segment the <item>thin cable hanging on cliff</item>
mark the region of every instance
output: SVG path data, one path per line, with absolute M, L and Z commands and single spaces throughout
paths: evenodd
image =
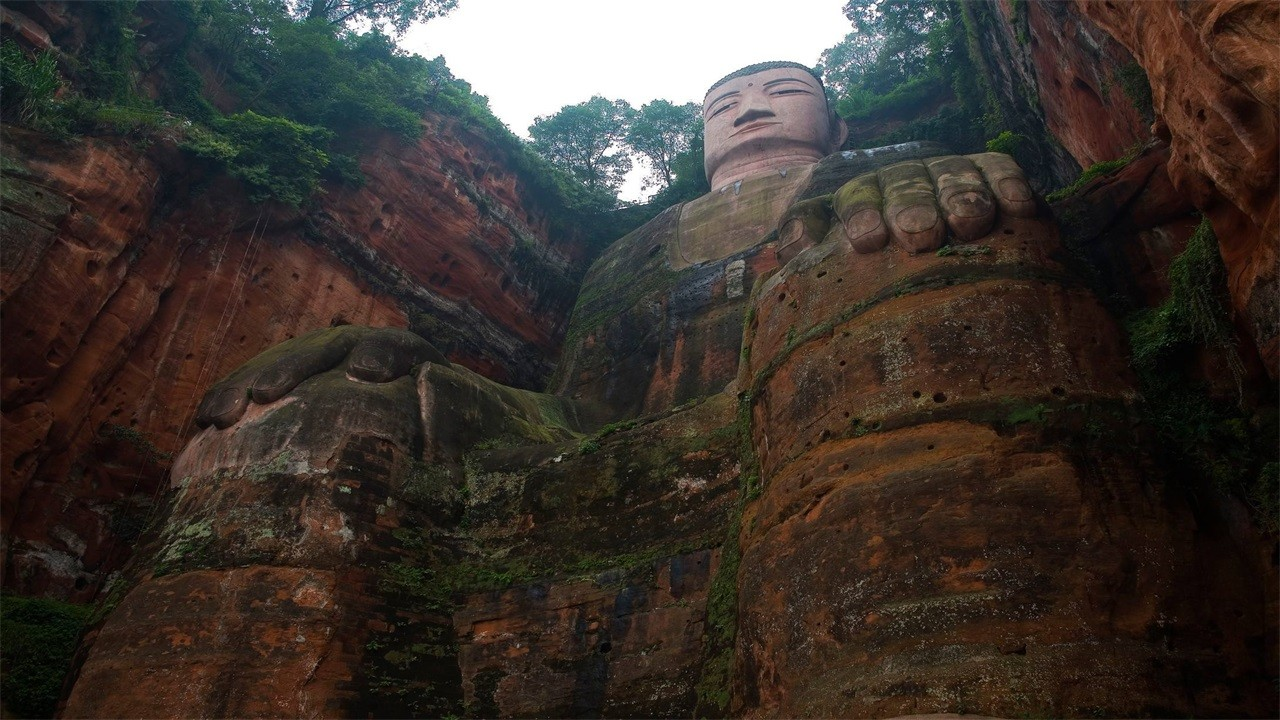
M 185 439 L 193 422 L 198 399 L 211 374 L 225 355 L 225 339 L 235 314 L 233 309 L 240 300 L 240 295 L 244 287 L 247 274 L 255 264 L 260 248 L 260 240 L 264 237 L 268 222 L 262 221 L 268 203 L 264 202 L 255 221 L 247 246 L 236 271 L 231 290 L 228 294 L 218 322 L 210 336 L 210 341 L 206 348 L 205 359 L 193 385 L 193 392 L 184 411 L 184 422 L 179 438 Z M 231 233 L 228 232 L 209 281 L 206 285 L 198 317 L 203 316 L 212 286 L 215 282 L 230 241 Z

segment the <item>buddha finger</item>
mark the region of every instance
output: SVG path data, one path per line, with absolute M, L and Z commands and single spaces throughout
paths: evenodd
M 946 227 L 935 199 L 933 184 L 925 165 L 918 161 L 908 161 L 888 166 L 879 170 L 878 174 L 885 205 L 884 217 L 891 235 L 904 249 L 913 254 L 935 250 L 941 246 L 945 238 Z
M 865 254 L 881 250 L 888 242 L 888 230 L 883 218 L 883 198 L 876 173 L 867 173 L 851 180 L 841 187 L 833 196 L 833 210 L 841 223 L 847 240 L 857 253 Z
M 936 196 L 947 223 L 956 238 L 961 242 L 968 242 L 986 236 L 995 222 L 996 208 L 992 195 L 976 165 L 970 159 L 953 155 L 931 158 L 925 161 L 936 190 Z
M 994 195 L 1000 211 L 1014 217 L 1033 218 L 1037 211 L 1034 195 L 1024 173 L 1012 157 L 1001 153 L 982 153 L 967 156 L 982 173 Z
M 197 408 L 195 419 L 197 427 L 203 428 L 213 425 L 219 429 L 224 429 L 232 425 L 242 417 L 248 405 L 249 399 L 248 387 L 244 384 L 225 382 L 214 386 L 205 395 Z
M 250 361 L 262 368 L 252 383 L 251 396 L 254 402 L 261 404 L 271 403 L 287 394 L 304 380 L 334 368 L 345 358 L 350 350 L 367 330 L 352 326 L 344 326 L 314 332 L 289 341 Z
M 448 361 L 437 349 L 424 339 L 406 330 L 388 328 L 373 330 L 364 335 L 350 353 L 346 367 L 346 375 L 353 380 L 377 383 L 389 382 L 410 373 L 413 367 L 427 361 L 448 365 Z
M 784 266 L 803 251 L 822 242 L 830 229 L 831 196 L 826 195 L 796 203 L 787 210 L 779 224 L 777 255 L 779 265 Z

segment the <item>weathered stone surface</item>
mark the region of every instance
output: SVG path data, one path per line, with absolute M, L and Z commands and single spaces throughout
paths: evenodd
M 1015 39 L 1022 33 L 1024 50 L 1034 75 L 1034 87 L 1044 114 L 1045 126 L 1082 168 L 1120 157 L 1133 146 L 1145 142 L 1149 135 L 1150 120 L 1136 104 L 1141 101 L 1142 81 L 1139 68 L 1126 48 L 1084 16 L 1076 6 L 1067 2 L 1026 2 L 1021 4 L 1025 18 L 1014 18 L 1013 2 L 1002 3 L 1009 18 L 1008 34 Z M 1017 28 L 1017 22 L 1026 22 L 1025 30 Z
M 777 266 L 775 230 L 791 203 L 830 193 L 852 177 L 894 163 L 946 153 L 938 143 L 920 142 L 866 150 L 837 153 L 814 165 L 743 181 L 669 210 L 609 247 L 585 277 L 568 332 L 562 360 L 549 387 L 559 395 L 604 403 L 622 418 L 652 413 L 723 390 L 737 375 L 746 299 L 756 279 Z
M 1175 187 L 1211 218 L 1227 268 L 1233 307 L 1255 341 L 1274 380 L 1280 365 L 1278 326 L 1280 287 L 1277 277 L 1280 236 L 1280 194 L 1275 191 L 1280 164 L 1280 120 L 1276 98 L 1280 95 L 1280 6 L 1266 0 L 1225 0 L 1195 3 L 1110 3 L 1099 0 L 1076 0 L 1084 15 L 1112 34 L 1134 54 L 1150 80 L 1160 135 L 1167 136 L 1172 151 L 1168 171 Z
M 460 644 L 459 663 L 462 671 L 465 702 L 480 716 L 525 717 L 677 717 L 689 715 L 694 707 L 702 653 L 706 596 L 718 559 L 717 551 L 705 550 L 661 560 L 641 570 L 640 579 L 622 579 L 617 571 L 592 580 L 540 583 L 498 592 L 468 596 L 453 617 Z
M 692 407 L 584 443 L 597 442 L 599 450 L 527 449 L 478 453 L 469 479 L 468 524 L 478 556 L 496 567 L 547 578 L 500 592 L 467 595 L 454 615 L 466 702 L 477 715 L 676 717 L 692 714 L 702 667 L 707 595 L 718 564 L 729 516 L 737 499 L 739 469 L 734 397 L 720 394 Z
M 330 701 L 335 688 L 345 680 L 340 665 L 343 649 L 334 636 L 346 610 L 339 601 L 342 573 L 290 567 L 255 567 L 197 571 L 156 579 L 134 590 L 119 604 L 110 621 L 92 639 L 94 650 L 65 706 L 64 717 L 319 717 L 340 715 Z M 116 688 L 118 692 L 102 692 L 103 688 Z
M 361 190 L 331 188 L 323 204 L 309 213 L 251 206 L 231 181 L 214 178 L 161 142 L 144 155 L 123 143 L 94 140 L 63 145 L 6 127 L 3 192 L 4 253 L 0 261 L 3 291 L 4 510 L 6 576 L 15 588 L 89 599 L 124 550 L 111 523 L 141 524 L 169 460 L 191 434 L 196 402 L 213 382 L 267 347 L 314 329 L 348 323 L 378 326 L 415 326 L 455 360 L 516 384 L 534 385 L 550 370 L 584 250 L 563 238 L 551 247 L 542 210 L 525 196 L 522 182 L 484 138 L 447 119 L 431 116 L 422 142 L 407 146 L 392 138 L 376 138 L 362 168 L 370 180 Z M 118 435 L 138 445 L 135 462 L 123 463 L 107 452 Z M 42 508 L 64 507 L 65 519 L 50 518 Z
M 128 706 L 145 715 L 389 715 L 457 713 L 463 703 L 487 713 L 550 715 L 593 713 L 652 716 L 690 713 L 701 666 L 706 596 L 738 484 L 737 435 L 733 398 L 723 395 L 672 414 L 633 423 L 591 440 L 590 452 L 573 439 L 579 421 L 563 399 L 504 387 L 459 368 L 427 363 L 413 374 L 382 383 L 352 381 L 344 364 L 308 379 L 285 398 L 251 407 L 232 426 L 205 428 L 174 463 L 175 492 L 165 528 L 116 592 L 129 593 L 92 640 L 66 711 L 73 716 L 111 715 Z M 329 579 L 321 617 L 305 620 L 329 633 L 315 638 L 293 629 L 300 620 L 269 602 L 240 602 L 238 591 L 222 601 L 174 608 L 173 595 L 208 593 L 204 587 L 237 588 L 247 572 L 257 593 L 292 593 L 297 577 Z M 133 688 L 176 682 L 180 668 L 152 679 L 158 645 L 184 627 L 237 627 L 256 636 L 291 638 L 291 643 L 256 645 L 215 632 L 186 633 L 202 674 L 187 688 L 132 699 Z M 496 578 L 511 590 L 460 595 L 455 614 L 450 595 Z M 327 664 L 317 679 L 293 671 L 320 658 Z M 233 686 L 203 680 L 235 674 Z M 242 654 L 257 652 L 247 669 Z M 280 680 L 261 668 L 279 668 Z M 360 332 L 340 327 L 327 334 Z
M 1249 649 L 1266 645 L 1267 591 L 1243 591 L 1229 611 L 1209 600 L 1213 583 L 1200 580 L 1204 557 L 1187 507 L 1144 480 L 1153 470 L 1129 409 L 1136 398 L 1117 327 L 1089 291 L 1062 266 L 1055 232 L 1044 220 L 1003 218 L 986 239 L 915 257 L 893 248 L 863 256 L 831 240 L 803 253 L 759 286 L 749 340 L 753 435 L 765 489 L 743 518 L 735 708 L 746 715 L 878 717 L 911 712 L 955 712 L 969 707 L 993 715 L 1260 714 L 1275 703 L 1267 659 Z M 1249 566 L 1251 553 L 1246 542 L 1224 553 L 1236 567 Z

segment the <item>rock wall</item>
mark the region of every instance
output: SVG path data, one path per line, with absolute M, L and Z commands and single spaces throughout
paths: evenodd
M 6 128 L 3 173 L 3 371 L 5 576 L 13 589 L 89 599 L 148 517 L 169 457 L 191 437 L 194 406 L 211 383 L 266 348 L 309 330 L 345 323 L 414 328 L 455 360 L 513 385 L 541 385 L 555 359 L 586 250 L 570 240 L 549 241 L 545 215 L 498 151 L 484 137 L 445 117 L 427 116 L 422 140 L 407 145 L 392 137 L 374 137 L 361 165 L 369 181 L 360 189 L 330 187 L 319 205 L 306 211 L 248 203 L 238 185 L 183 155 L 164 137 L 142 151 L 126 140 L 101 138 L 59 144 L 25 131 Z
M 1280 70 L 1280 6 L 1266 0 L 1228 0 L 1200 3 L 1110 3 L 1099 0 L 1076 0 L 1080 11 L 1130 49 L 1150 79 L 1158 120 L 1156 132 L 1171 144 L 1169 174 L 1175 186 L 1212 220 L 1228 270 L 1228 283 L 1237 320 L 1256 344 L 1273 379 L 1277 377 L 1280 348 L 1276 327 L 1280 316 L 1280 284 L 1276 281 L 1280 235 L 1280 196 L 1275 189 L 1280 168 Z
M 504 388 L 459 368 L 427 363 L 418 372 L 387 383 L 352 383 L 340 367 L 313 379 L 288 398 L 252 410 L 232 427 L 204 429 L 176 463 L 172 506 L 161 531 L 109 595 L 114 611 L 84 640 L 77 680 L 64 710 L 67 717 L 210 715 L 261 716 L 599 716 L 677 717 L 692 714 L 702 667 L 707 601 L 737 489 L 738 469 L 734 398 L 722 395 L 673 413 L 647 418 L 580 440 L 556 424 L 558 398 Z M 561 442 L 508 448 L 503 443 L 529 441 L 550 432 Z M 448 438 L 425 427 L 447 421 L 452 425 Z
M 1271 569 L 1247 542 L 1193 517 L 1188 505 L 1150 478 L 1159 473 L 1131 407 L 1137 398 L 1118 327 L 1096 297 L 1066 265 L 1051 222 L 1004 217 L 986 238 L 936 254 L 909 256 L 898 248 L 858 255 L 837 237 L 804 252 L 759 286 L 755 298 L 745 383 L 764 491 L 744 514 L 734 703 L 738 713 L 758 717 L 878 717 L 968 709 L 985 715 L 1114 716 L 1205 714 L 1261 716 L 1276 703 L 1268 654 L 1252 652 L 1268 643 Z
M 1005 47 L 1019 58 L 1015 65 L 1022 80 L 1033 92 L 1043 113 L 1043 124 L 1082 169 L 1101 161 L 1115 159 L 1148 139 L 1151 117 L 1145 117 L 1141 93 L 1145 80 L 1127 49 L 1082 15 L 1070 2 L 1026 2 L 1019 4 L 1003 0 L 997 4 L 1007 21 L 1004 27 Z

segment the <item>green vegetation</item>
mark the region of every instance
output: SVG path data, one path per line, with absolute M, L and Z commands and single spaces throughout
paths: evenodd
M 1131 152 L 1123 157 L 1107 161 L 1098 162 L 1088 168 L 1072 183 L 1045 196 L 1047 202 L 1057 202 L 1073 195 L 1082 189 L 1096 178 L 1112 174 L 1124 167 L 1131 161 L 1136 153 Z
M 136 452 L 148 462 L 157 463 L 171 459 L 173 454 L 161 451 L 147 435 L 133 427 L 112 424 L 108 424 L 103 426 L 100 432 L 102 439 L 123 442 L 133 447 Z
M 47 599 L 0 595 L 0 662 L 3 668 L 0 674 L 0 690 L 3 694 L 6 714 L 23 717 L 52 717 L 81 632 L 92 612 L 92 606 L 71 604 Z
M 676 105 L 666 100 L 654 100 L 629 114 L 623 140 L 633 152 L 647 160 L 650 170 L 644 181 L 644 188 L 669 188 L 685 168 L 677 165 L 678 159 L 692 149 L 696 141 L 701 144 L 702 123 L 700 106 L 692 102 L 681 105 Z
M 837 102 L 837 112 L 845 119 L 851 121 L 867 120 L 873 117 L 888 117 L 909 116 L 925 108 L 946 92 L 946 84 L 940 77 L 924 76 L 910 79 L 902 84 L 894 87 L 884 94 L 879 94 L 864 88 L 856 88 Z
M 846 3 L 844 11 L 855 29 L 842 42 L 824 52 L 819 66 L 826 84 L 834 93 L 838 114 L 855 124 L 892 120 L 908 120 L 906 124 L 871 138 L 852 133 L 851 141 L 863 145 L 878 145 L 914 140 L 935 140 L 959 152 L 980 152 L 984 137 L 997 131 L 1003 114 L 980 68 L 983 62 L 981 48 L 975 41 L 977 31 L 971 4 L 951 0 L 861 0 Z
M 1028 137 L 1022 134 L 1012 132 L 1008 130 L 1003 130 L 995 137 L 987 141 L 985 147 L 988 152 L 992 152 L 1003 153 L 1012 156 L 1016 156 L 1029 141 Z
M 529 128 L 535 149 L 554 164 L 565 170 L 591 190 L 605 190 L 616 194 L 626 174 L 632 169 L 632 158 L 619 147 L 627 131 L 627 119 L 633 111 L 625 101 L 612 101 L 599 96 L 595 96 L 584 102 L 564 107 L 554 115 L 538 117 Z
M 703 143 L 700 108 L 694 103 L 678 105 L 666 100 L 654 100 L 634 110 L 627 102 L 596 96 L 585 102 L 566 106 L 552 115 L 537 118 L 529 130 L 535 149 L 559 168 L 573 176 L 589 191 L 602 194 L 616 202 L 616 193 L 626 173 L 632 168 L 634 159 L 642 159 L 650 167 L 643 184 L 644 189 L 658 188 L 658 192 L 646 206 L 650 209 L 645 219 L 655 211 L 698 196 L 709 190 L 702 163 Z
M 48 130 L 52 115 L 56 114 L 54 95 L 62 84 L 52 52 L 40 52 L 33 58 L 28 58 L 12 40 L 6 40 L 0 47 L 0 113 L 7 118 L 14 118 L 20 123 L 37 129 Z
M 75 60 L 68 56 L 60 70 L 52 54 L 28 55 L 11 41 L 3 46 L 3 119 L 65 140 L 81 134 L 123 136 L 141 145 L 157 140 L 169 141 L 244 182 L 253 200 L 302 205 L 320 192 L 324 182 L 361 183 L 357 159 L 381 130 L 411 141 L 421 135 L 423 113 L 437 112 L 491 143 L 523 181 L 532 198 L 547 210 L 551 233 L 576 236 L 598 248 L 651 217 L 649 208 L 617 214 L 614 194 L 585 186 L 552 164 L 502 124 L 467 83 L 452 76 L 442 57 L 431 60 L 402 52 L 380 28 L 402 31 L 409 23 L 444 14 L 457 3 L 451 0 L 199 0 L 168 3 L 107 2 L 72 5 L 96 28 Z M 161 57 L 155 47 L 138 48 L 138 28 L 177 27 L 186 33 Z M 153 98 L 141 94 L 144 83 Z
M 1242 393 L 1243 369 L 1235 347 L 1235 337 L 1225 306 L 1225 272 L 1212 229 L 1206 217 L 1188 242 L 1186 249 L 1169 265 L 1170 298 L 1160 306 L 1135 313 L 1127 322 L 1135 367 L 1145 399 L 1145 416 L 1161 436 L 1161 445 L 1181 473 L 1192 473 L 1207 479 L 1216 490 L 1234 495 L 1249 503 L 1260 526 L 1272 532 L 1280 528 L 1280 487 L 1275 440 L 1280 429 L 1274 405 L 1251 411 L 1227 400 L 1213 398 L 1203 389 L 1185 378 L 1185 367 L 1202 348 L 1221 354 L 1234 377 L 1238 393 Z
M 741 563 L 741 547 L 739 542 L 743 515 L 747 505 L 757 499 L 762 491 L 761 471 L 751 435 L 751 410 L 754 396 L 747 391 L 739 396 L 736 420 L 732 427 L 736 434 L 741 468 L 739 497 L 727 520 L 720 564 L 709 588 L 702 672 L 696 687 L 697 701 L 695 713 L 696 717 L 725 717 L 728 710 L 731 690 L 734 653 L 738 621 L 738 574 Z M 750 333 L 744 333 L 744 345 L 750 342 Z
M 1119 83 L 1123 92 L 1131 101 L 1145 122 L 1149 123 L 1154 122 L 1155 115 L 1152 92 L 1146 73 L 1138 63 L 1132 62 L 1116 71 L 1115 76 Z

